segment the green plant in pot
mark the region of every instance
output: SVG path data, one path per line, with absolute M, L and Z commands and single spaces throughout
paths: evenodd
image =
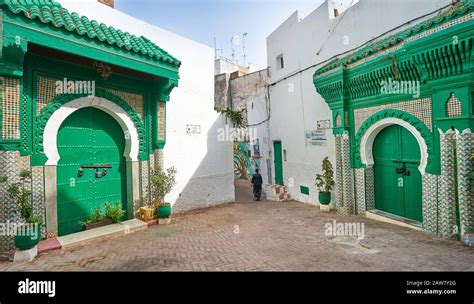
M 122 203 L 120 201 L 113 203 L 105 202 L 102 207 L 96 207 L 93 213 L 89 216 L 87 220 L 80 223 L 83 225 L 83 229 L 87 230 L 104 226 L 115 223 L 119 223 L 123 220 L 125 212 L 122 208 Z
M 21 222 L 16 229 L 14 239 L 15 246 L 20 250 L 24 250 L 31 249 L 39 243 L 41 239 L 42 231 L 41 226 L 43 222 L 42 217 L 33 215 L 33 206 L 31 196 L 31 192 L 27 187 L 27 180 L 31 177 L 30 170 L 22 170 L 19 175 L 20 182 L 16 183 L 12 183 L 8 184 L 8 180 L 5 176 L 0 178 L 0 183 L 7 183 L 7 191 L 8 197 L 16 203 L 17 209 Z
M 171 215 L 171 204 L 164 202 L 164 198 L 172 189 L 176 183 L 176 176 L 177 172 L 175 168 L 173 167 L 167 169 L 166 172 L 162 169 L 160 165 L 156 165 L 155 169 L 151 179 L 152 187 L 153 194 L 156 199 L 155 203 L 157 206 L 157 214 L 160 219 L 167 218 Z
M 319 202 L 323 205 L 329 205 L 331 201 L 331 192 L 335 184 L 334 180 L 334 176 L 333 167 L 327 156 L 322 162 L 322 174 L 316 174 L 315 184 L 319 191 Z

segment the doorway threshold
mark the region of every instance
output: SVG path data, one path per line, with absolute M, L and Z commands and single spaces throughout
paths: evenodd
M 423 231 L 422 227 L 422 223 L 390 213 L 375 209 L 370 210 L 366 211 L 366 217 L 370 219 L 376 220 L 392 224 L 409 228 L 420 231 Z
M 132 219 L 126 221 L 92 229 L 76 233 L 63 236 L 57 238 L 61 245 L 62 249 L 73 246 L 82 245 L 90 242 L 112 237 L 123 235 L 147 229 L 148 225 L 147 223 L 137 219 Z

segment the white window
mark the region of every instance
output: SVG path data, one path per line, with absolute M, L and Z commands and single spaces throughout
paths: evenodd
M 283 69 L 284 67 L 284 59 L 283 54 L 282 54 L 278 56 L 277 59 L 277 70 Z

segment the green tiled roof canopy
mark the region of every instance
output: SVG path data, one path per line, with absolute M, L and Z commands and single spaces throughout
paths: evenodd
M 2 0 L 0 4 L 4 11 L 8 13 L 4 19 L 5 24 L 20 25 L 20 28 L 12 28 L 11 32 L 7 32 L 8 27 L 4 30 L 11 35 L 18 35 L 22 38 L 32 42 L 59 49 L 63 49 L 68 52 L 75 53 L 74 47 L 68 50 L 67 46 L 57 45 L 52 40 L 44 39 L 33 39 L 38 33 L 49 34 L 54 38 L 58 38 L 58 31 L 61 34 L 59 38 L 85 46 L 84 42 L 92 48 L 97 49 L 97 44 L 102 51 L 109 53 L 113 52 L 117 55 L 154 66 L 177 72 L 181 62 L 145 37 L 133 35 L 129 33 L 106 25 L 79 15 L 75 12 L 71 13 L 54 0 Z M 156 71 L 150 70 L 144 67 L 135 69 L 157 75 Z M 79 53 L 87 56 L 88 51 Z M 134 69 L 134 66 L 127 65 L 127 67 Z M 118 62 L 108 62 L 116 64 Z M 103 57 L 107 58 L 111 55 Z
M 325 74 L 340 67 L 352 64 L 358 61 L 383 51 L 399 44 L 405 41 L 409 38 L 423 32 L 440 25 L 448 21 L 456 18 L 460 16 L 465 15 L 474 11 L 474 0 L 463 0 L 455 5 L 452 9 L 446 11 L 436 16 L 399 33 L 371 44 L 341 58 L 336 58 L 320 68 L 314 73 L 314 77 L 316 78 L 323 74 Z

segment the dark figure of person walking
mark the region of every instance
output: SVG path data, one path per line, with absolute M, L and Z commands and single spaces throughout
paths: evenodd
M 259 169 L 256 169 L 251 181 L 253 188 L 253 193 L 256 201 L 260 201 L 262 191 L 262 187 L 263 181 L 262 177 L 259 173 Z

